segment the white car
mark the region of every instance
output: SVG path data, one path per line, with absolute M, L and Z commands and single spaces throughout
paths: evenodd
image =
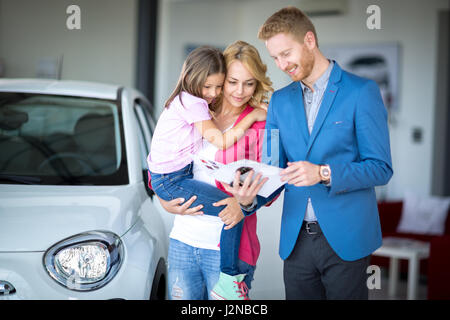
M 159 204 L 153 202 L 153 195 L 147 186 L 146 157 L 149 151 L 154 124 L 149 103 L 141 93 L 133 89 L 119 86 L 85 82 L 26 79 L 2 79 L 0 83 L 0 299 L 163 299 L 166 295 L 166 264 L 168 238 L 166 217 Z

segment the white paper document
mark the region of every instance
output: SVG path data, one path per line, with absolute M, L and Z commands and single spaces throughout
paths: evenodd
M 250 160 L 244 159 L 234 162 L 226 164 L 203 158 L 197 155 L 192 155 L 193 160 L 196 165 L 203 170 L 207 171 L 211 175 L 217 180 L 225 183 L 230 184 L 234 181 L 236 170 L 241 171 L 241 182 L 244 180 L 251 170 L 254 170 L 253 179 L 259 173 L 261 173 L 263 178 L 267 177 L 268 179 L 257 194 L 264 197 L 267 197 L 287 182 L 282 182 L 279 173 L 282 169 L 281 168 L 265 164 Z

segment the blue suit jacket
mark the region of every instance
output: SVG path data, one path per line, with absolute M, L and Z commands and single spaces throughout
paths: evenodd
M 271 99 L 267 114 L 263 161 L 270 164 L 285 168 L 288 162 L 307 161 L 316 164 L 330 164 L 332 182 L 330 187 L 320 184 L 308 187 L 297 187 L 286 183 L 283 209 L 279 253 L 282 259 L 286 259 L 292 251 L 297 240 L 306 209 L 308 198 L 311 198 L 314 211 L 324 235 L 332 248 L 343 260 L 352 261 L 367 256 L 381 246 L 382 238 L 374 186 L 387 184 L 393 173 L 391 161 L 387 114 L 378 87 L 375 82 L 344 71 L 335 62 L 311 135 L 308 130 L 303 101 L 303 93 L 299 82 L 295 82 L 275 92 Z M 258 197 L 258 208 L 279 193 L 281 189 L 268 198 Z

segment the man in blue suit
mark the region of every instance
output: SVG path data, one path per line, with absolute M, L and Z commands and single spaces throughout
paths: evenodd
M 284 261 L 284 279 L 287 299 L 368 299 L 367 270 L 370 254 L 381 246 L 382 238 L 374 186 L 387 184 L 393 173 L 391 162 L 387 115 L 378 87 L 374 81 L 359 77 L 341 69 L 337 62 L 326 59 L 320 51 L 314 26 L 302 11 L 294 7 L 287 7 L 273 14 L 260 29 L 258 36 L 265 44 L 277 67 L 288 74 L 294 82 L 273 94 L 268 109 L 265 148 L 268 163 L 284 168 L 281 173 L 286 183 L 282 218 L 279 254 Z M 238 183 L 226 188 L 239 200 L 243 209 L 250 213 L 281 192 L 281 189 L 267 199 L 255 195 L 264 182 L 249 175 L 241 188 Z

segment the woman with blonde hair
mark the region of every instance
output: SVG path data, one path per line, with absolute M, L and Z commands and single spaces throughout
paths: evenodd
M 256 214 L 245 217 L 240 243 L 238 266 L 241 274 L 247 274 L 243 280 L 236 283 L 234 288 L 214 287 L 220 276 L 220 235 L 223 224 L 232 225 L 241 221 L 244 217 L 241 208 L 235 199 L 231 197 L 213 204 L 215 206 L 227 205 L 218 217 L 205 215 L 200 211 L 204 206 L 189 207 L 194 202 L 193 198 L 183 204 L 184 199 L 175 199 L 171 201 L 160 200 L 166 210 L 176 215 L 170 237 L 168 264 L 169 277 L 168 282 L 169 298 L 195 300 L 208 298 L 221 299 L 230 294 L 230 290 L 236 291 L 241 298 L 247 298 L 247 291 L 253 278 L 253 274 L 260 251 L 259 241 L 256 232 Z M 230 130 L 256 108 L 266 108 L 269 94 L 273 91 L 270 80 L 266 75 L 267 68 L 262 62 L 258 52 L 255 47 L 243 41 L 236 41 L 225 49 L 224 54 L 227 71 L 221 96 L 209 108 L 215 125 L 223 132 Z M 261 161 L 263 134 L 266 121 L 256 121 L 235 144 L 224 150 L 220 150 L 205 139 L 198 155 L 224 163 L 245 159 Z M 222 184 L 206 174 L 194 165 L 194 179 L 209 183 L 226 192 Z

